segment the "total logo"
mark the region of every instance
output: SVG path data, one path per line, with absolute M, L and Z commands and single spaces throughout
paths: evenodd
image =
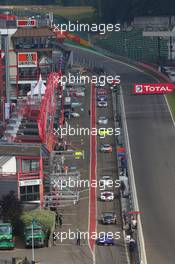
M 174 85 L 170 83 L 159 83 L 157 84 L 135 84 L 134 87 L 134 94 L 164 94 L 172 93 L 174 89 Z

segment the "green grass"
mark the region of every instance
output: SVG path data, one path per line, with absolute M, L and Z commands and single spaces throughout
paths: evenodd
M 175 119 L 175 92 L 171 93 L 173 94 L 169 94 L 166 96 L 171 109 L 174 119 Z

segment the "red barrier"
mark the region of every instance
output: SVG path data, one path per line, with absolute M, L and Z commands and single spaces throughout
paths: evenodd
M 47 82 L 45 94 L 43 99 L 42 99 L 40 111 L 37 122 L 38 124 L 39 134 L 42 141 L 43 142 L 47 145 L 48 150 L 51 151 L 55 142 L 55 136 L 53 132 L 54 120 L 55 115 L 56 111 L 56 103 L 57 105 L 56 99 L 55 92 L 58 87 L 58 81 L 60 77 L 60 73 L 50 73 Z
M 164 80 L 164 81 L 172 83 L 170 82 L 172 82 L 166 75 L 161 72 L 157 70 L 153 67 L 144 63 L 140 62 L 136 63 L 139 65 L 137 66 L 142 66 L 143 68 L 153 72 L 154 73 Z

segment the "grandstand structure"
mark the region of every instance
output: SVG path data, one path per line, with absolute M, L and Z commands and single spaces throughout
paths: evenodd
M 175 55 L 175 17 L 136 17 L 129 26 L 123 26 L 120 32 L 113 32 L 109 33 L 105 36 L 99 38 L 95 37 L 93 39 L 94 44 L 102 48 L 121 56 L 127 57 L 132 60 L 150 63 L 159 65 L 163 63 L 168 61 L 173 62 Z

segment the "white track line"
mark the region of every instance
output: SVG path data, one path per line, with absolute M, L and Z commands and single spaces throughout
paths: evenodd
M 171 109 L 168 101 L 166 95 L 164 95 L 164 98 L 166 102 L 170 115 L 174 126 L 175 128 L 175 121 L 173 116 L 172 111 Z
M 88 231 L 90 234 L 89 230 L 90 232 L 90 210 L 91 206 L 90 202 L 91 200 L 90 198 L 91 188 L 89 188 L 89 210 L 88 225 Z M 92 162 L 91 157 L 91 135 L 90 138 L 90 154 L 89 152 L 90 157 L 89 176 L 89 181 L 91 178 L 91 160 Z M 92 251 L 90 246 L 89 239 L 88 240 L 88 245 L 90 250 L 92 254 L 93 260 L 93 264 L 97 263 L 96 262 L 95 253 L 95 250 L 94 252 Z M 91 116 L 92 114 L 92 88 L 91 86 L 90 101 L 90 106 Z M 91 117 L 90 115 L 90 129 L 92 129 Z M 96 115 L 96 112 L 95 113 Z M 96 171 L 96 168 L 95 169 Z
M 124 102 L 123 95 L 121 92 L 121 95 L 123 103 L 123 109 L 122 109 L 124 116 L 123 120 L 124 124 L 126 131 L 125 129 L 126 135 L 126 140 L 128 155 L 128 164 L 130 160 L 130 167 L 132 180 L 131 182 L 133 194 L 133 197 L 135 197 L 135 202 L 134 200 L 135 205 L 135 209 L 138 211 L 140 211 L 139 208 L 138 198 L 137 193 L 135 181 L 133 165 L 131 151 L 129 137 L 128 129 L 126 119 L 125 107 Z M 147 264 L 147 260 L 145 246 L 144 238 L 143 233 L 142 225 L 141 220 L 139 215 L 138 217 L 138 230 L 140 227 L 140 237 L 142 246 L 143 260 L 141 258 L 141 264 Z M 139 224 L 140 221 L 140 226 Z

